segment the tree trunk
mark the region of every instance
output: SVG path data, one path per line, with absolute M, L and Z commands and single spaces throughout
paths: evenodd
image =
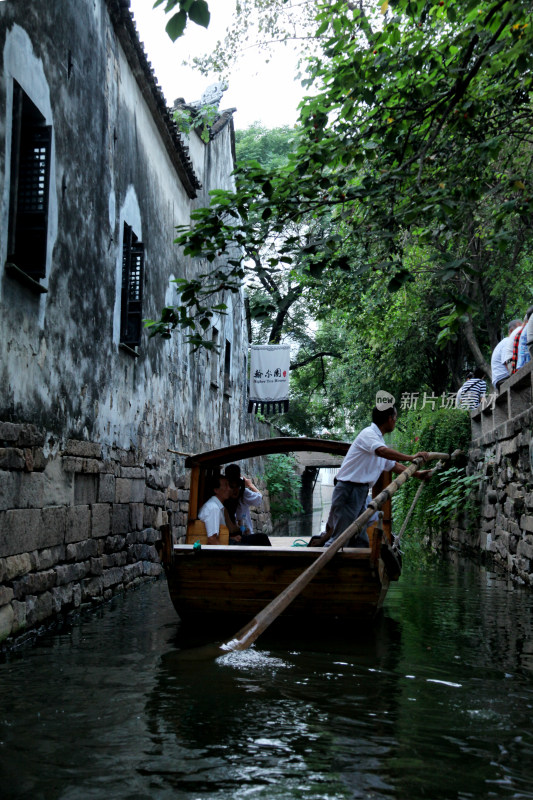
M 468 313 L 466 321 L 461 323 L 462 329 L 471 352 L 477 365 L 484 371 L 488 379 L 491 380 L 492 375 L 490 365 L 485 359 L 478 344 L 473 325 L 472 319 L 470 314 Z

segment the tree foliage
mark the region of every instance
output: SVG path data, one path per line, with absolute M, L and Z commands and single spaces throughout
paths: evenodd
M 381 387 L 396 390 L 457 388 L 467 363 L 488 367 L 488 354 L 500 336 L 505 315 L 521 316 L 530 301 L 533 194 L 530 177 L 532 156 L 531 63 L 533 33 L 531 4 L 506 0 L 424 2 L 420 0 L 398 0 L 382 3 L 380 21 L 371 18 L 363 5 L 340 0 L 319 5 L 316 23 L 322 51 L 310 59 L 306 82 L 313 93 L 302 103 L 299 126 L 291 135 L 290 148 L 277 160 L 260 152 L 259 135 L 249 132 L 247 159 L 238 162 L 235 192 L 213 192 L 211 206 L 195 212 L 193 226 L 179 228 L 176 241 L 185 256 L 212 265 L 190 280 L 181 280 L 179 304 L 164 309 L 160 321 L 150 323 L 152 333 L 167 336 L 177 325 L 191 330 L 190 340 L 199 345 L 214 313 L 224 312 L 224 293 L 255 285 L 251 307 L 270 327 L 286 301 L 281 327 L 297 317 L 296 308 L 305 308 L 300 318 L 301 361 L 314 346 L 305 341 L 305 321 L 316 320 L 324 349 L 342 339 L 344 358 L 325 371 L 320 356 L 299 369 L 296 390 L 303 406 L 291 424 L 300 431 L 311 391 L 328 425 L 357 418 L 357 408 Z
M 210 14 L 208 5 L 206 0 L 155 0 L 153 7 L 155 8 L 166 2 L 165 13 L 172 14 L 166 25 L 166 30 L 170 38 L 174 41 L 184 34 L 187 23 L 189 20 L 203 27 L 207 28 L 210 20 Z

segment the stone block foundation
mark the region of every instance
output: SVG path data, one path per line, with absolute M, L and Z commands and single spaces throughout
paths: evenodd
M 185 477 L 172 477 L 168 464 L 145 463 L 142 454 L 71 439 L 62 449 L 48 445 L 45 434 L 31 425 L 0 422 L 0 640 L 9 642 L 24 632 L 30 632 L 72 611 L 107 600 L 115 593 L 137 586 L 141 581 L 159 576 L 162 571 L 156 544 L 160 538 L 159 525 L 170 522 L 175 540 L 184 536 L 188 509 Z

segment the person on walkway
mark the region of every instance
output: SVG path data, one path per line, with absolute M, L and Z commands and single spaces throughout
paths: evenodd
M 241 477 L 240 467 L 236 464 L 229 464 L 225 470 L 225 476 L 228 480 L 230 485 L 230 494 L 224 505 L 226 510 L 226 523 L 230 532 L 230 544 L 238 544 L 248 546 L 272 546 L 269 537 L 263 533 L 254 533 L 250 511 L 251 507 L 261 507 L 263 500 L 262 495 L 249 478 Z
M 469 375 L 467 379 L 460 388 L 457 394 L 457 407 L 464 408 L 470 410 L 474 409 L 480 404 L 481 400 L 486 394 L 486 382 L 484 379 L 484 370 L 478 367 Z
M 528 324 L 533 314 L 533 305 L 527 309 L 523 328 L 518 343 L 516 365 L 516 370 L 520 369 L 523 366 L 530 361 L 531 357 L 529 351 L 527 343 L 527 334 Z
M 505 362 L 510 360 L 508 349 L 513 331 L 522 325 L 522 320 L 516 319 L 510 322 L 508 326 L 508 336 L 502 339 L 496 346 L 492 354 L 491 361 L 492 383 L 497 390 L 501 383 L 508 378 L 510 374 Z
M 393 405 L 383 410 L 374 407 L 372 411 L 372 424 L 361 431 L 350 447 L 342 463 L 336 478 L 336 484 L 333 492 L 332 503 L 326 527 L 332 533 L 327 545 L 335 539 L 364 511 L 369 490 L 378 480 L 382 472 L 391 470 L 399 474 L 407 468 L 398 462 L 403 461 L 413 462 L 416 457 L 427 458 L 427 452 L 422 451 L 412 455 L 404 454 L 387 446 L 383 437 L 385 433 L 393 432 L 396 424 L 397 410 Z M 368 547 L 370 543 L 365 529 L 351 539 L 348 546 L 353 547 Z M 413 476 L 425 480 L 430 476 L 431 472 L 418 470 Z
M 230 487 L 227 478 L 223 476 L 214 476 L 211 487 L 213 494 L 201 508 L 198 513 L 198 518 L 204 522 L 206 529 L 208 545 L 216 545 L 220 544 L 220 538 L 219 536 L 220 526 L 226 524 L 224 513 L 224 503 L 228 498 L 230 494 Z
M 533 359 L 533 312 L 526 326 L 526 340 L 527 346 L 529 351 L 530 359 Z

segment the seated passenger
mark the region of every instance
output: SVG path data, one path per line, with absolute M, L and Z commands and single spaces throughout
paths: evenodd
M 457 398 L 456 402 L 458 407 L 470 410 L 477 408 L 483 398 L 486 394 L 486 383 L 484 379 L 484 372 L 481 368 L 477 367 L 473 373 L 469 373 L 466 380 L 460 388 L 457 394 Z
M 215 476 L 211 486 L 213 494 L 208 500 L 200 509 L 198 513 L 198 518 L 204 522 L 206 529 L 208 545 L 216 545 L 220 544 L 220 540 L 219 536 L 220 526 L 226 524 L 224 513 L 224 503 L 228 498 L 230 494 L 229 482 L 225 476 Z
M 230 496 L 224 503 L 226 510 L 226 523 L 230 532 L 230 544 L 237 544 L 251 546 L 272 546 L 269 537 L 263 533 L 254 534 L 250 512 L 250 507 L 262 505 L 262 495 L 249 478 L 241 478 L 240 468 L 236 463 L 226 467 L 225 476 L 229 480 L 230 488 Z

